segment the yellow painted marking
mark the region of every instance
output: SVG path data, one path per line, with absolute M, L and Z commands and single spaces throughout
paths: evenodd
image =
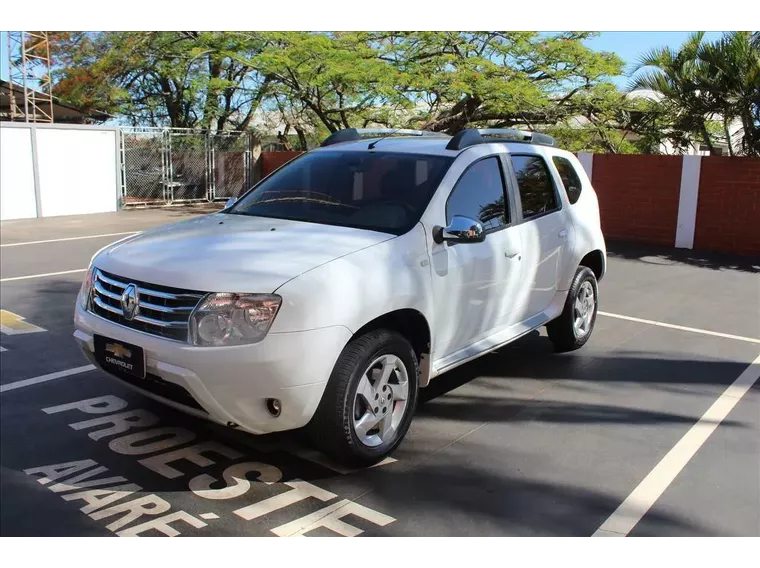
M 6 310 L 0 310 L 0 332 L 7 335 L 18 335 L 48 331 L 45 329 L 25 321 L 22 316 Z

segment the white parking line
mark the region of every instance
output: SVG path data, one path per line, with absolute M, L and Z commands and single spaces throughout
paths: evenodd
M 0 393 L 38 384 L 82 373 L 93 370 L 96 368 L 93 364 L 48 374 L 33 378 L 13 382 L 0 385 Z
M 15 243 L 4 244 L 0 245 L 0 248 L 22 246 L 48 243 L 69 241 L 90 239 L 117 236 L 138 234 L 139 232 L 124 232 L 103 234 L 72 237 L 44 240 Z
M 597 311 L 598 315 L 629 321 L 667 328 L 713 336 L 759 344 L 760 344 L 760 339 L 749 337 L 723 333 L 697 328 L 688 327 L 651 320 L 600 311 Z
M 0 283 L 7 282 L 23 280 L 41 278 L 60 275 L 72 274 L 82 272 L 87 272 L 87 267 L 82 269 L 76 269 L 72 270 L 40 274 L 23 276 L 15 277 L 4 278 L 0 279 Z
M 720 424 L 760 377 L 760 355 L 759 355 L 721 395 L 696 423 L 666 455 L 601 526 L 592 536 L 626 536 L 644 516 Z

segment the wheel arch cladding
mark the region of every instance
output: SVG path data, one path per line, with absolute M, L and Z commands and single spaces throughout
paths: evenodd
M 605 273 L 605 262 L 603 253 L 597 249 L 586 254 L 580 261 L 579 265 L 588 267 L 592 270 L 597 280 L 600 281 Z
M 405 308 L 386 313 L 368 322 L 356 331 L 352 339 L 376 329 L 389 329 L 398 332 L 410 342 L 419 360 L 420 373 L 419 382 L 420 387 L 428 386 L 429 378 L 429 360 L 432 338 L 430 326 L 424 315 L 415 309 Z

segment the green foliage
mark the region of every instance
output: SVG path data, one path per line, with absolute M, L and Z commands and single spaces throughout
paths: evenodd
M 57 35 L 52 49 L 56 60 L 57 94 L 73 103 L 99 107 L 137 123 L 233 128 L 250 126 L 250 113 L 260 107 L 281 111 L 284 124 L 300 133 L 369 125 L 416 126 L 451 132 L 472 124 L 521 125 L 555 123 L 585 108 L 590 94 L 610 76 L 621 72 L 622 62 L 612 54 L 595 52 L 582 45 L 589 32 L 546 35 L 527 32 L 98 32 Z
M 87 107 L 96 107 L 122 117 L 135 124 L 152 125 L 169 124 L 176 127 L 243 128 L 248 126 L 266 91 L 267 83 L 249 64 L 240 61 L 259 53 L 266 43 L 258 34 L 226 32 L 96 32 L 92 33 L 56 33 L 51 41 L 57 81 L 53 92 L 64 100 Z
M 259 71 L 272 79 L 274 96 L 294 109 L 300 120 L 314 125 L 318 123 L 331 132 L 363 122 L 388 121 L 387 114 L 394 108 L 403 107 L 406 101 L 399 92 L 397 74 L 391 65 L 379 58 L 368 32 L 325 33 L 301 32 L 269 33 L 270 47 L 251 61 Z
M 219 131 L 252 128 L 256 115 L 268 117 L 267 130 L 280 126 L 279 142 L 289 147 L 309 147 L 329 133 L 347 127 L 385 126 L 427 129 L 453 133 L 470 126 L 518 127 L 548 131 L 570 150 L 606 152 L 653 152 L 665 141 L 682 150 L 696 139 L 712 145 L 725 136 L 729 121 L 740 120 L 744 130 L 736 151 L 758 152 L 758 33 L 733 32 L 714 44 L 706 44 L 702 34 L 696 34 L 678 50 L 656 49 L 642 56 L 631 86 L 659 92 L 660 101 L 637 98 L 618 91 L 608 79 L 622 72 L 623 63 L 615 54 L 592 51 L 582 43 L 593 32 L 423 32 L 55 32 L 52 41 L 56 95 L 76 105 L 105 110 L 132 124 L 206 128 Z
M 736 151 L 729 129 L 730 123 L 736 120 L 741 122 L 739 150 L 747 155 L 760 155 L 760 37 L 757 32 L 729 32 L 716 42 L 704 42 L 704 32 L 696 32 L 677 50 L 666 48 L 653 49 L 641 57 L 631 84 L 632 89 L 650 89 L 661 96 L 661 114 L 667 117 L 667 127 L 663 129 L 664 138 L 669 139 L 676 148 L 685 148 L 689 140 L 702 141 L 713 152 L 717 141 L 725 142 L 731 154 Z

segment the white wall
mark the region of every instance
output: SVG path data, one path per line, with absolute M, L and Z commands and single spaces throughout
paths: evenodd
M 118 138 L 116 130 L 51 129 L 37 128 L 37 143 L 39 170 L 39 180 L 42 217 L 116 211 L 119 192 L 116 175 L 116 146 Z
M 0 133 L 0 220 L 31 218 L 37 217 L 32 152 L 31 128 L 1 128 Z
M 3 123 L 0 127 L 2 152 L 2 183 L 0 187 L 2 202 L 2 220 L 39 216 L 43 217 L 117 211 L 119 204 L 120 190 L 119 135 L 117 129 L 97 126 L 51 125 L 34 125 Z M 34 171 L 35 164 L 37 169 L 36 185 Z M 38 199 L 41 211 L 35 207 Z

